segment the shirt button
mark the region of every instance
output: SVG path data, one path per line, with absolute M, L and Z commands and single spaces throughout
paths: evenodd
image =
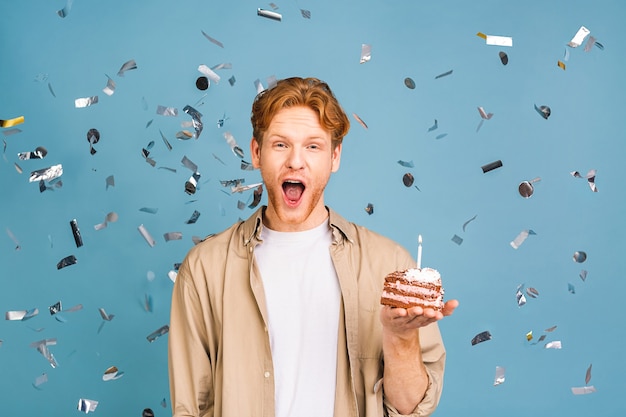
M 270 372 L 266 371 L 264 374 L 265 378 L 269 378 L 270 376 Z

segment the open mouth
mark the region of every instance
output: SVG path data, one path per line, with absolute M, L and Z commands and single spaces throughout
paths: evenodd
M 300 200 L 303 194 L 305 188 L 304 184 L 298 181 L 292 180 L 286 180 L 282 185 L 283 190 L 285 198 L 288 203 L 292 205 L 296 205 Z

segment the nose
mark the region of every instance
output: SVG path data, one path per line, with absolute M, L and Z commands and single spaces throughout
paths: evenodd
M 296 147 L 292 147 L 289 152 L 286 162 L 287 168 L 294 170 L 298 170 L 303 168 L 305 164 L 305 160 L 304 155 L 302 150 Z

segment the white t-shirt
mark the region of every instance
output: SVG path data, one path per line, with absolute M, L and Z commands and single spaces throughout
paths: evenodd
M 255 257 L 263 282 L 267 303 L 270 342 L 274 367 L 276 411 L 276 417 L 332 417 L 334 410 L 339 316 L 341 296 L 338 280 L 330 254 L 330 247 L 332 243 L 332 232 L 326 220 L 321 226 L 302 232 L 277 232 L 264 227 L 261 233 L 262 243 L 255 248 Z

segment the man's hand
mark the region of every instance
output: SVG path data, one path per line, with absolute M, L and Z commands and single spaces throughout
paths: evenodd
M 415 335 L 414 330 L 428 325 L 452 314 L 459 304 L 457 300 L 449 300 L 444 305 L 442 311 L 436 311 L 430 308 L 414 307 L 408 309 L 400 308 L 395 308 L 388 306 L 382 306 L 380 317 L 384 330 L 400 337 L 404 336 Z

